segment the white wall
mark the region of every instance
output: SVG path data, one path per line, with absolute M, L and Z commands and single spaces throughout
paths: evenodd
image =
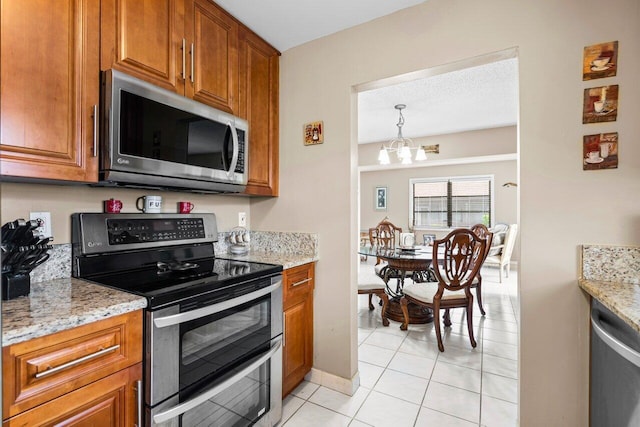
M 567 0 L 560 2 L 529 0 L 430 0 L 417 6 L 284 52 L 281 58 L 280 109 L 281 197 L 276 200 L 258 200 L 251 203 L 252 222 L 257 229 L 296 230 L 319 233 L 320 250 L 315 295 L 315 342 L 314 367 L 349 379 L 357 371 L 356 327 L 357 209 L 356 106 L 352 87 L 363 83 L 515 47 L 519 51 L 520 92 L 520 162 L 519 181 L 521 240 L 520 286 L 521 306 L 520 381 L 520 418 L 522 426 L 583 426 L 588 424 L 588 299 L 577 286 L 579 244 L 586 243 L 640 244 L 640 144 L 636 143 L 640 130 L 640 86 L 636 81 L 640 71 L 640 3 L 636 0 Z M 604 83 L 620 84 L 619 118 L 615 123 L 581 125 L 582 90 Z M 620 168 L 602 171 L 582 171 L 582 135 L 613 130 L 620 133 Z M 620 40 L 618 76 L 596 82 L 582 82 L 581 64 L 584 45 L 614 40 Z M 303 147 L 302 124 L 324 119 L 325 143 L 316 147 Z

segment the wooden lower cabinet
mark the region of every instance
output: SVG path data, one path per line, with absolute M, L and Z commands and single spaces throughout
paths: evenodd
M 128 427 L 137 425 L 138 408 L 137 397 L 137 388 L 142 376 L 142 364 L 139 363 L 67 394 L 22 413 L 5 421 L 2 427 L 27 426 L 45 426 Z
M 287 395 L 303 380 L 305 375 L 311 370 L 313 363 L 313 300 L 314 278 L 314 263 L 304 265 L 285 270 L 283 275 L 284 297 L 284 336 L 283 359 L 283 397 Z
M 136 389 L 142 378 L 142 311 L 138 310 L 9 346 L 3 348 L 3 365 L 2 402 L 3 426 L 133 426 L 137 424 L 138 406 Z

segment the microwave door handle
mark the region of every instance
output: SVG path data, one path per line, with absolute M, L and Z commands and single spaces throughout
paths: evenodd
M 280 348 L 282 340 L 279 338 L 275 340 L 270 349 L 256 360 L 233 376 L 224 381 L 206 392 L 192 399 L 157 414 L 152 417 L 155 424 L 160 424 L 177 417 L 207 401 L 228 388 L 238 382 L 272 357 Z
M 156 328 L 161 328 L 176 325 L 217 313 L 256 299 L 269 294 L 281 286 L 282 281 L 278 281 L 272 285 L 248 294 L 244 295 L 212 305 L 182 313 L 156 318 L 153 322 Z
M 229 121 L 228 125 L 231 129 L 233 144 L 233 153 L 231 163 L 228 171 L 227 172 L 227 176 L 230 177 L 233 175 L 238 161 L 239 151 L 239 144 L 238 139 L 237 130 L 233 122 Z

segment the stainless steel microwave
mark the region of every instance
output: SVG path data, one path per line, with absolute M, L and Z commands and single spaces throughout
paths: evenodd
M 241 192 L 245 190 L 248 176 L 248 155 L 249 131 L 247 121 L 115 70 L 108 70 L 102 74 L 100 177 L 98 185 L 131 187 L 211 193 L 226 193 Z

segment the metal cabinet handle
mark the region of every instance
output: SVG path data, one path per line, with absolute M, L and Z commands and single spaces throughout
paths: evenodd
M 190 80 L 191 78 L 191 83 L 194 83 L 194 66 L 195 48 L 194 43 L 191 43 L 191 49 L 190 53 L 191 57 L 191 73 Z
M 604 330 L 599 319 L 596 319 L 592 313 L 591 318 L 591 323 L 594 331 L 602 341 L 614 351 L 637 367 L 640 367 L 640 354 L 620 341 Z
M 35 378 L 39 379 L 53 374 L 63 370 L 77 365 L 84 362 L 95 358 L 118 349 L 121 346 L 118 344 L 98 351 L 58 366 L 57 367 L 48 369 L 45 371 L 35 374 Z
M 283 317 L 282 323 L 283 328 L 282 337 L 282 346 L 283 348 L 286 347 L 286 313 Z
M 96 157 L 98 154 L 98 128 L 99 124 L 98 109 L 98 105 L 94 105 L 93 108 L 93 157 Z
M 143 399 L 142 380 L 137 380 L 135 387 L 136 394 L 137 412 L 137 423 L 134 427 L 143 427 L 142 421 L 143 411 Z
M 208 390 L 204 393 L 194 398 L 153 416 L 153 420 L 157 425 L 177 417 L 192 409 L 197 407 L 241 380 L 268 360 L 280 349 L 281 344 L 281 340 L 276 340 L 272 345 L 271 349 L 231 377 L 219 384 Z
M 183 80 L 186 80 L 186 41 L 183 37 L 182 42 L 182 76 Z
M 311 281 L 312 279 L 310 278 L 308 278 L 294 283 L 290 286 L 292 287 L 296 287 Z

